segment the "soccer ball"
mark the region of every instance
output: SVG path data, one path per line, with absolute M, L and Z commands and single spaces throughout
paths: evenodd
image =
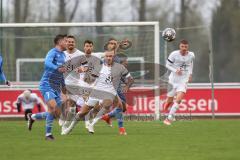
M 172 28 L 168 28 L 164 29 L 164 31 L 162 33 L 162 35 L 163 39 L 169 42 L 173 41 L 176 37 L 176 31 Z

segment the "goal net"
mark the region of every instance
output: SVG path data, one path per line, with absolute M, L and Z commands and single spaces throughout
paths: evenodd
M 113 37 L 119 41 L 127 39 L 133 43 L 132 47 L 126 50 L 122 50 L 118 51 L 127 55 L 129 62 L 128 69 L 135 79 L 134 87 L 133 88 L 134 92 L 130 92 L 128 96 L 130 97 L 131 104 L 129 104 L 130 111 L 126 114 L 132 115 L 137 114 L 137 115 L 146 114 L 134 103 L 138 96 L 143 97 L 141 94 L 147 88 L 150 98 L 155 100 L 154 108 L 147 113 L 157 119 L 159 118 L 159 91 L 155 89 L 158 84 L 158 78 L 160 74 L 159 65 L 160 59 L 159 48 L 160 44 L 159 31 L 159 22 L 103 22 L 101 23 L 36 23 L 0 24 L 1 34 L 1 50 L 5 59 L 4 63 L 5 73 L 9 80 L 20 82 L 37 82 L 40 80 L 44 70 L 44 58 L 49 50 L 54 47 L 53 42 L 54 37 L 58 34 L 63 34 L 74 35 L 76 38 L 76 47 L 83 52 L 83 42 L 88 39 L 93 41 L 94 45 L 94 52 L 104 52 L 104 46 L 108 40 L 108 39 Z
M 214 98 L 213 85 L 211 86 L 211 79 L 213 83 L 213 77 L 210 71 L 212 67 L 210 58 L 211 44 L 211 40 L 209 36 L 209 27 L 204 26 L 183 28 L 176 28 L 177 36 L 175 41 L 168 43 L 161 39 L 161 34 L 158 22 L 104 22 L 100 23 L 41 23 L 7 24 L 0 24 L 0 46 L 4 62 L 4 71 L 7 77 L 10 81 L 25 82 L 39 82 L 44 70 L 44 59 L 48 51 L 54 47 L 53 42 L 53 38 L 58 34 L 68 34 L 76 36 L 77 46 L 78 50 L 83 50 L 83 42 L 87 39 L 94 41 L 94 52 L 103 52 L 104 46 L 108 39 L 113 37 L 120 41 L 124 39 L 128 39 L 133 43 L 132 47 L 125 51 L 119 51 L 125 53 L 128 57 L 129 62 L 128 69 L 135 79 L 134 85 L 131 91 L 127 93 L 128 111 L 124 114 L 131 119 L 159 119 L 164 113 L 160 114 L 163 101 L 160 101 L 159 94 L 162 99 L 166 98 L 166 94 L 168 75 L 164 66 L 169 53 L 177 49 L 179 40 L 186 39 L 190 42 L 190 50 L 194 52 L 196 58 L 194 63 L 193 76 L 193 83 L 189 85 L 189 90 L 179 109 L 179 114 L 189 117 L 193 114 L 196 115 L 209 115 L 214 112 L 217 106 Z

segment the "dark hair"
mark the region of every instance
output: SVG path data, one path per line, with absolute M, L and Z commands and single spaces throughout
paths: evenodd
M 61 34 L 60 34 L 56 35 L 56 37 L 54 39 L 54 44 L 57 45 L 59 41 L 65 38 L 66 37 L 67 37 L 66 33 L 65 35 Z
M 187 40 L 183 39 L 180 41 L 180 44 L 189 44 Z
M 68 35 L 67 38 L 74 38 L 72 39 L 76 40 L 75 36 L 71 35 Z
M 93 45 L 93 41 L 89 40 L 85 40 L 84 43 L 84 47 L 86 43 L 91 44 Z
M 118 40 L 112 37 L 108 39 L 108 42 L 113 40 L 116 41 Z

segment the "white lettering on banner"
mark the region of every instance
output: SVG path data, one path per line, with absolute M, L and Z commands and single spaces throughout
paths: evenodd
M 19 112 L 17 110 L 17 104 L 16 106 L 17 102 L 18 101 L 14 101 L 13 104 L 13 112 L 17 112 L 15 113 Z
M 133 102 L 134 106 L 133 107 L 133 111 L 154 111 L 155 109 L 155 103 L 154 99 L 150 100 L 149 100 L 147 96 L 136 96 L 138 97 L 133 97 Z
M 153 99 L 149 101 L 149 106 L 148 104 L 149 107 L 150 112 L 151 111 L 155 111 L 155 100 Z
M 10 112 L 11 112 L 11 102 L 9 101 L 4 101 L 3 104 L 4 107 L 3 112 L 7 113 Z
M 211 111 L 211 106 L 212 100 L 210 99 L 200 99 L 198 100 L 194 99 L 190 99 L 186 102 L 185 98 L 180 105 L 179 108 L 180 111 L 188 111 L 186 110 L 191 111 Z M 215 106 L 214 110 L 217 111 L 218 109 L 218 102 L 215 98 L 214 100 L 214 108 Z
M 16 102 L 15 100 L 12 104 L 11 101 L 5 101 L 1 102 L 0 100 L 0 113 L 11 113 L 12 112 L 17 113 L 17 109 Z
M 184 99 L 183 98 L 182 102 L 179 107 L 179 111 L 211 111 L 211 106 L 212 100 L 210 99 L 189 99 L 188 101 Z M 154 112 L 155 110 L 155 102 L 154 98 L 150 98 L 146 96 L 135 96 L 137 97 L 133 97 L 134 104 L 133 109 L 133 111 L 145 111 Z M 215 98 L 214 102 L 214 106 L 215 106 L 214 110 L 217 111 L 218 109 L 218 102 Z M 161 101 L 160 106 L 162 103 Z

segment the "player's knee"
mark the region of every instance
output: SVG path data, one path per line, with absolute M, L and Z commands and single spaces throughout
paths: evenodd
M 102 106 L 106 109 L 109 109 L 113 103 L 113 101 L 109 99 L 107 99 L 102 102 Z

